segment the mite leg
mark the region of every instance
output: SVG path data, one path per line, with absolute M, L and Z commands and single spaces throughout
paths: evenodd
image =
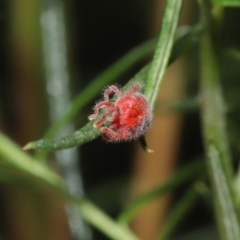
M 130 134 L 126 131 L 117 132 L 108 127 L 102 127 L 101 130 L 102 135 L 105 140 L 110 142 L 117 141 L 126 140 L 130 140 L 131 138 Z
M 109 101 L 109 96 L 112 92 L 114 93 L 119 97 L 121 97 L 123 95 L 119 89 L 114 85 L 112 85 L 108 87 L 104 92 L 104 99 L 105 101 Z
M 101 126 L 106 119 L 107 117 L 111 117 L 111 115 L 109 115 L 117 110 L 115 109 L 117 108 L 113 107 L 112 108 L 103 113 L 102 117 L 97 121 L 94 123 L 94 127 L 98 127 Z
M 142 88 L 142 84 L 140 83 L 136 83 L 132 85 L 125 93 L 126 94 L 132 94 L 136 92 Z
M 98 103 L 94 106 L 93 110 L 94 108 L 94 113 L 87 118 L 90 120 L 92 120 L 97 117 L 98 113 L 99 113 L 99 109 L 103 108 L 104 107 L 110 107 L 110 108 L 114 107 L 114 103 L 113 103 L 106 101 L 102 101 Z

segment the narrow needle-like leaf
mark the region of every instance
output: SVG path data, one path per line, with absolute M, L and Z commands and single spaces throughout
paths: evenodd
M 219 78 L 220 78 L 216 54 L 213 47 L 213 43 L 210 37 L 210 33 L 206 33 L 202 38 L 200 45 L 201 78 L 201 99 L 202 103 L 201 108 L 204 143 L 205 143 L 205 150 L 207 157 L 207 164 L 212 186 L 215 211 L 218 224 L 218 228 L 222 239 L 227 240 L 233 240 L 240 239 L 240 227 L 233 197 L 232 180 L 232 168 L 226 128 L 225 111 L 225 107 L 220 83 Z M 206 16 L 202 8 L 202 17 Z
M 170 239 L 170 237 L 177 225 L 179 223 L 183 216 L 189 209 L 193 204 L 197 198 L 198 193 L 195 186 L 193 186 L 189 188 L 180 200 L 179 200 L 171 211 L 163 227 L 163 228 L 158 237 L 159 240 L 165 240 Z
M 98 128 L 94 128 L 93 126 L 93 122 L 94 121 L 90 122 L 82 128 L 66 136 L 57 138 L 55 139 L 44 139 L 33 142 L 28 143 L 27 145 L 23 147 L 23 150 L 35 149 L 48 150 L 59 150 L 73 147 L 81 145 L 94 139 L 100 135 L 100 131 Z
M 89 124 L 78 130 L 78 131 L 67 136 L 50 140 L 44 139 L 34 142 L 28 143 L 24 148 L 24 150 L 32 149 L 45 150 L 54 150 L 63 149 L 80 145 L 87 142 L 92 140 L 100 135 L 100 131 L 95 130 L 90 122 Z M 205 25 L 203 22 L 199 22 L 198 24 L 193 27 L 184 35 L 177 39 L 174 45 L 171 55 L 170 59 L 168 61 L 168 65 L 175 61 L 178 57 L 187 51 L 195 44 L 196 44 L 199 38 L 205 30 Z M 81 93 L 73 102 L 70 107 L 58 121 L 51 127 L 49 131 L 49 135 L 56 133 L 63 125 L 74 118 L 81 109 L 88 101 L 82 101 L 83 97 Z M 102 84 L 107 82 L 111 80 L 115 75 L 109 74 L 113 71 L 115 64 L 109 70 L 107 70 L 101 75 L 88 87 L 84 90 L 83 94 L 88 96 L 87 100 L 91 99 L 90 94 L 93 93 L 95 94 L 102 85 Z M 129 88 L 137 79 L 143 81 L 145 84 L 145 89 L 148 89 L 147 84 L 146 84 L 150 67 L 152 67 L 148 64 L 139 71 L 123 88 L 124 91 Z M 76 137 L 82 138 L 77 140 Z M 92 91 L 93 87 L 96 90 Z
M 36 161 L 24 152 L 9 139 L 0 132 L 0 164 L 6 166 L 10 168 L 16 169 L 21 171 L 21 175 L 24 179 L 24 177 L 30 178 L 32 183 L 39 187 L 40 185 L 42 189 L 53 190 L 55 193 L 70 201 L 74 201 L 77 205 L 79 209 L 81 215 L 84 219 L 107 235 L 109 238 L 116 240 L 137 240 L 133 233 L 128 229 L 116 223 L 102 211 L 85 198 L 81 198 L 71 195 L 68 190 L 63 180 L 56 174 L 38 161 Z
M 119 219 L 118 217 L 120 223 L 125 224 L 129 222 L 135 215 L 138 211 L 155 199 L 173 190 L 187 180 L 191 178 L 195 178 L 204 175 L 204 162 L 202 161 L 198 161 L 192 163 L 180 170 L 166 181 L 167 182 L 163 183 L 157 187 L 150 191 L 140 196 L 127 205 L 126 207 L 119 216 Z
M 165 71 L 167 66 L 173 46 L 176 31 L 181 10 L 182 6 L 182 0 L 167 0 L 165 9 L 164 11 L 162 24 L 160 33 L 156 49 L 154 55 L 153 60 L 150 67 L 148 77 L 146 83 L 145 95 L 148 98 L 151 105 L 153 107 L 159 91 Z
M 141 59 L 149 54 L 154 51 L 156 44 L 156 40 L 155 38 L 141 44 L 130 51 L 104 71 L 93 80 L 78 96 L 74 98 L 71 104 L 64 114 L 55 122 L 53 124 L 45 134 L 44 138 L 52 137 L 58 133 L 64 125 L 71 121 L 80 111 L 84 106 L 92 100 L 99 94 L 99 90 L 106 86 L 108 84 L 114 81 L 118 77 L 137 63 Z
M 212 0 L 212 3 L 216 5 L 230 6 L 232 7 L 236 6 L 234 7 L 240 7 L 240 0 Z

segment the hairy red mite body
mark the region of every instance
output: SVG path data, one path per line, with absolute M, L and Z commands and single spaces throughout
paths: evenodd
M 152 119 L 152 111 L 147 100 L 144 95 L 139 92 L 142 86 L 140 83 L 136 83 L 131 87 L 123 94 L 115 85 L 110 86 L 105 90 L 104 95 L 104 100 L 96 104 L 94 108 L 94 114 L 90 115 L 89 118 L 91 120 L 95 119 L 98 115 L 101 108 L 106 108 L 102 114 L 101 118 L 94 123 L 94 127 L 100 127 L 101 132 L 104 139 L 110 142 L 116 141 L 136 139 L 147 131 Z M 117 99 L 114 103 L 109 100 L 109 96 L 113 91 L 117 95 Z

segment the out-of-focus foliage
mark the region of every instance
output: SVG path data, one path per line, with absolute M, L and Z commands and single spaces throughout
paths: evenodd
M 59 239 L 59 233 L 63 239 L 97 240 L 102 239 L 135 240 L 139 239 L 131 228 L 131 220 L 136 217 L 139 211 L 169 193 L 176 192 L 167 217 L 158 235 L 158 239 L 210 239 L 235 240 L 240 239 L 239 214 L 240 204 L 239 184 L 240 180 L 239 168 L 240 140 L 239 114 L 240 98 L 240 44 L 239 40 L 240 0 L 197 0 L 191 11 L 191 26 L 180 26 L 179 20 L 182 8 L 188 1 L 176 0 L 166 0 L 161 19 L 161 27 L 158 36 L 149 41 L 150 21 L 152 1 L 107 1 L 100 2 L 82 1 L 44 1 L 11 1 L 7 4 L 0 3 L 3 10 L 0 21 L 0 28 L 3 33 L 0 42 L 2 57 L 0 92 L 0 181 L 1 185 L 0 214 L 0 235 L 12 240 Z M 180 113 L 184 114 L 186 123 L 182 133 L 179 158 L 179 165 L 183 165 L 165 181 L 158 184 L 151 190 L 128 202 L 127 189 L 132 169 L 131 155 L 134 149 L 130 143 L 108 144 L 97 139 L 101 134 L 101 129 L 93 128 L 93 121 L 86 122 L 94 99 L 101 92 L 103 87 L 118 80 L 123 86 L 123 90 L 132 85 L 137 78 L 146 84 L 143 92 L 149 100 L 156 113 L 161 112 Z M 157 94 L 161 94 L 163 77 L 169 65 L 183 57 L 187 64 L 186 85 L 186 92 L 184 96 L 169 104 L 157 100 Z M 32 150 L 24 153 L 20 146 L 29 142 L 23 150 Z M 75 132 L 74 124 L 81 128 Z M 60 149 L 64 151 L 49 152 Z M 82 145 L 78 148 L 66 149 Z M 145 183 L 149 179 L 141 179 Z M 112 38 L 112 32 L 117 34 Z M 54 138 L 60 132 L 60 137 Z

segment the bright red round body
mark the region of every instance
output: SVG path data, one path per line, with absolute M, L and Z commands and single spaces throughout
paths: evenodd
M 123 132 L 127 131 L 130 135 L 131 133 L 131 138 L 136 138 L 142 134 L 149 125 L 152 117 L 148 114 L 151 112 L 149 106 L 148 102 L 144 96 L 139 93 L 135 93 L 131 95 L 124 95 L 115 102 L 116 111 L 115 112 L 111 121 L 111 125 L 114 126 L 115 129 L 119 130 L 119 129 Z
M 152 111 L 148 102 L 144 95 L 138 92 L 142 86 L 140 83 L 136 83 L 123 94 L 115 85 L 110 86 L 105 90 L 104 95 L 104 100 L 97 103 L 94 108 L 94 113 L 88 117 L 91 120 L 95 119 L 99 114 L 100 109 L 104 107 L 101 117 L 94 123 L 94 127 L 100 127 L 101 132 L 104 139 L 110 142 L 117 141 L 125 140 L 125 141 L 138 138 L 140 136 L 145 133 L 149 126 L 152 119 Z M 109 95 L 113 92 L 117 97 L 115 102 L 109 101 Z

